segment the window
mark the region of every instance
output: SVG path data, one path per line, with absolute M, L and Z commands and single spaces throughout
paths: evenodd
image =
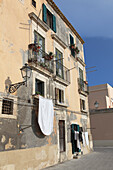
M 71 54 L 74 58 L 75 56 L 75 51 L 72 47 L 71 45 L 74 45 L 74 39 L 72 35 L 70 33 L 70 44 Z
M 83 74 L 83 70 L 79 68 L 79 80 L 80 88 L 83 92 L 84 90 L 84 83 Z
M 83 70 L 79 68 L 79 77 L 82 81 L 83 79 Z
M 74 43 L 74 39 L 72 35 L 70 33 L 70 45 L 73 45 Z
M 13 100 L 11 99 L 3 99 L 2 108 L 2 114 L 14 115 L 13 114 Z
M 64 91 L 57 88 L 55 88 L 55 100 L 59 102 L 60 103 L 64 103 Z
M 39 95 L 37 94 L 44 96 L 44 82 L 37 79 L 35 79 L 35 94 L 36 94 Z
M 63 120 L 59 120 L 59 140 L 60 148 L 60 152 L 64 152 L 65 150 L 65 121 Z
M 52 21 L 53 23 L 52 19 L 52 15 L 50 11 L 48 9 L 47 12 L 47 24 L 52 30 L 53 28 Z
M 46 8 L 45 4 L 43 4 L 43 20 L 56 34 L 56 17 Z
M 85 110 L 85 100 L 80 99 L 80 107 L 81 111 Z
M 56 75 L 62 78 L 64 78 L 63 65 L 63 55 L 57 48 L 56 51 Z
M 36 9 L 36 1 L 34 0 L 32 0 L 32 4 Z
M 40 49 L 38 53 L 36 52 L 35 51 L 35 56 L 38 61 L 40 62 L 44 62 L 44 58 L 42 58 L 44 54 L 45 50 L 45 39 L 39 34 L 35 31 L 34 34 L 34 43 L 39 45 L 40 47 Z

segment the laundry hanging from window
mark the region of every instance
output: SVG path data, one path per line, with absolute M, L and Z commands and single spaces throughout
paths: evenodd
M 39 96 L 39 107 L 38 122 L 41 130 L 44 135 L 50 135 L 53 131 L 53 124 L 54 116 L 53 103 L 51 99 L 46 99 L 41 96 Z

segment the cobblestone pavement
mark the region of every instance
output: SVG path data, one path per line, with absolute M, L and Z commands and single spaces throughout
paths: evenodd
M 67 161 L 64 163 L 59 164 L 51 167 L 49 168 L 45 168 L 48 170 L 64 170 L 62 169 L 67 170 L 113 170 L 113 148 L 96 148 L 95 147 L 94 152 L 90 153 L 91 154 L 84 155 L 79 159 L 75 159 L 68 161 Z

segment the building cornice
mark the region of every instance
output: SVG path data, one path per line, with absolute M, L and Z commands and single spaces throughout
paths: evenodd
M 52 39 L 53 39 L 58 43 L 65 49 L 67 46 L 56 34 L 53 34 L 51 35 Z
M 96 115 L 102 114 L 106 114 L 110 113 L 113 114 L 113 108 L 107 108 L 105 109 L 91 109 L 89 110 L 90 114 L 91 115 L 93 115 L 98 114 Z
M 37 16 L 34 12 L 30 12 L 32 13 L 29 13 L 29 17 L 37 23 L 43 30 L 47 32 L 49 30 L 49 26 L 47 24 L 40 20 L 39 16 L 38 18 Z
M 54 0 L 46 0 L 48 3 L 55 11 L 62 19 L 73 32 L 81 42 L 83 45 L 84 43 L 84 41 L 81 37 L 77 32 L 70 22 L 68 20 L 64 15 L 53 1 Z

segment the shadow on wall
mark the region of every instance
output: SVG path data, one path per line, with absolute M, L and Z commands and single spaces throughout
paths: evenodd
M 9 87 L 12 83 L 12 80 L 11 82 L 10 77 L 6 77 L 8 78 L 5 80 L 5 92 L 9 93 L 7 92 L 9 92 Z
M 32 126 L 33 124 L 32 129 L 33 131 L 36 136 L 36 137 L 41 138 L 45 138 L 46 136 L 42 133 L 38 123 L 38 112 L 39 104 L 39 100 L 38 99 L 34 99 L 34 108 L 32 112 Z

